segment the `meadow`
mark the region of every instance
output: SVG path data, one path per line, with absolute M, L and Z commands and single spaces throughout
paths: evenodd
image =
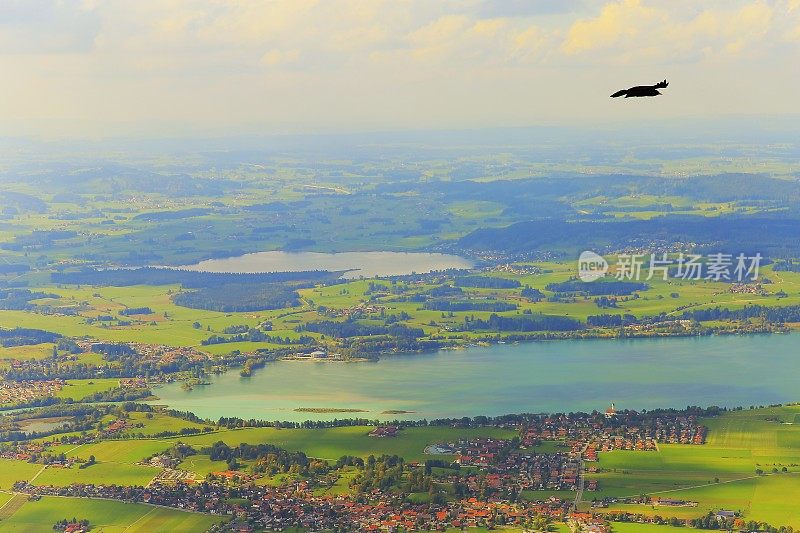
M 528 313 L 569 317 L 585 322 L 588 316 L 604 314 L 619 315 L 629 314 L 639 318 L 662 314 L 676 316 L 685 311 L 720 307 L 735 310 L 752 304 L 780 307 L 800 304 L 800 273 L 774 271 L 766 266 L 761 274 L 771 282 L 762 286 L 763 293 L 737 293 L 729 291 L 730 284 L 721 282 L 650 279 L 647 287 L 634 296 L 617 298 L 616 308 L 599 308 L 592 297 L 579 296 L 557 301 L 531 301 L 521 296 L 520 289 L 463 288 L 462 300 L 501 302 L 516 305 L 516 310 L 499 312 L 485 311 L 456 311 L 452 313 L 424 309 L 420 303 L 403 300 L 414 294 L 422 294 L 436 286 L 429 284 L 398 284 L 406 289 L 402 298 L 394 295 L 382 295 L 375 300 L 369 291 L 370 283 L 387 284 L 381 280 L 355 280 L 340 284 L 299 290 L 302 304 L 296 307 L 252 312 L 216 312 L 177 306 L 171 299 L 179 287 L 173 285 L 153 286 L 105 287 L 41 285 L 38 289 L 61 296 L 44 302 L 77 311 L 74 315 L 56 315 L 34 311 L 0 310 L 0 328 L 22 327 L 41 329 L 72 337 L 87 337 L 106 342 L 133 342 L 196 347 L 216 357 L 235 352 L 251 352 L 261 349 L 273 350 L 282 346 L 269 342 L 240 342 L 204 345 L 203 341 L 212 335 L 225 336 L 224 330 L 232 326 L 256 327 L 265 322 L 272 323 L 269 335 L 296 340 L 301 334 L 296 329 L 306 323 L 328 319 L 318 309 L 347 310 L 369 302 L 382 306 L 384 315 L 403 315 L 409 317 L 402 322 L 409 327 L 422 329 L 426 335 L 461 344 L 486 336 L 487 332 L 458 331 L 466 318 L 488 319 L 492 314 L 509 317 L 521 317 Z M 553 295 L 545 286 L 566 281 L 575 275 L 575 265 L 571 263 L 534 263 L 542 271 L 537 274 L 512 274 L 504 272 L 488 272 L 483 275 L 513 280 L 542 291 L 546 298 Z M 52 352 L 52 344 L 0 349 L 0 366 L 8 364 L 8 360 L 45 358 Z M 126 317 L 124 322 L 95 320 L 99 316 L 120 317 L 118 312 L 134 307 L 149 307 L 153 314 Z M 336 351 L 338 340 L 304 330 L 303 335 L 313 337 L 318 344 Z M 376 315 L 364 317 L 364 323 L 381 325 L 384 320 Z M 78 360 L 89 363 L 96 354 L 82 354 Z M 502 338 L 509 333 L 489 332 Z
M 480 436 L 503 438 L 511 438 L 517 434 L 513 431 L 494 428 L 461 428 L 439 427 L 408 428 L 401 431 L 398 437 L 386 439 L 369 437 L 368 433 L 374 428 L 366 426 L 354 426 L 320 429 L 278 429 L 269 427 L 222 430 L 207 434 L 159 439 L 111 440 L 88 444 L 69 450 L 66 454 L 84 458 L 93 454 L 100 463 L 106 462 L 131 465 L 151 455 L 165 450 L 177 442 L 183 442 L 199 450 L 221 440 L 229 445 L 269 443 L 291 451 L 302 451 L 312 457 L 333 461 L 344 455 L 366 456 L 386 454 L 402 456 L 409 461 L 423 461 L 430 456 L 423 453 L 425 447 L 430 444 Z M 91 471 L 95 466 L 85 469 Z
M 661 445 L 653 452 L 619 451 L 601 453 L 597 473 L 586 475 L 599 481 L 598 492 L 585 492 L 582 507 L 587 507 L 593 498 L 648 495 L 697 502 L 695 507 L 661 507 L 637 504 L 612 504 L 607 510 L 689 519 L 721 509 L 738 511 L 744 518 L 800 528 L 800 508 L 794 503 L 800 500 L 800 424 L 800 405 L 729 411 L 718 417 L 701 420 L 710 429 L 705 445 Z M 35 479 L 35 483 L 63 486 L 76 482 L 145 485 L 158 473 L 158 469 L 135 464 L 147 457 L 164 451 L 180 441 L 199 451 L 220 440 L 229 445 L 269 443 L 291 451 L 302 451 L 311 457 L 332 461 L 343 455 L 397 454 L 412 462 L 438 457 L 425 455 L 422 450 L 430 444 L 480 436 L 512 438 L 517 432 L 490 427 L 469 429 L 433 426 L 403 429 L 396 438 L 372 438 L 367 435 L 372 427 L 357 426 L 322 429 L 293 429 L 263 428 L 221 429 L 198 435 L 168 438 L 116 439 L 80 445 L 60 445 L 50 451 L 84 459 L 93 454 L 98 463 L 83 469 L 46 468 L 22 461 L 0 459 L 0 490 L 9 490 L 15 481 Z M 97 516 L 97 522 L 112 531 L 122 522 L 138 527 L 183 527 L 184 514 L 172 515 L 133 506 L 131 514 L 115 513 L 115 521 L 103 515 L 104 502 L 96 509 L 88 502 L 87 517 Z M 44 516 L 47 521 L 61 512 L 60 499 L 46 498 L 39 502 L 27 502 L 16 510 L 20 502 L 6 498 L 0 502 L 10 514 L 2 524 L 23 529 L 31 524 L 32 516 Z M 227 468 L 223 461 L 211 461 L 207 454 L 188 456 L 178 467 L 201 476 Z M 150 424 L 149 429 L 162 428 L 197 427 L 194 423 L 157 413 L 150 419 L 142 413 L 132 413 L 133 420 Z M 331 488 L 319 490 L 333 494 L 347 493 L 350 479 L 346 470 Z M 528 500 L 554 496 L 570 499 L 575 493 L 532 492 L 521 495 Z M 292 475 L 260 478 L 258 484 L 279 484 L 290 480 Z M 639 531 L 638 525 L 617 524 L 614 531 Z M 559 442 L 543 442 L 537 451 L 554 451 Z M 647 531 L 662 531 L 652 526 Z
M 603 471 L 591 476 L 599 480 L 600 490 L 591 497 L 612 496 L 623 497 L 644 494 L 698 502 L 697 508 L 674 508 L 637 505 L 617 505 L 610 508 L 661 516 L 694 517 L 710 510 L 726 509 L 740 511 L 745 518 L 781 525 L 800 527 L 800 508 L 795 503 L 800 500 L 800 426 L 794 424 L 800 414 L 800 406 L 737 410 L 703 422 L 709 427 L 708 443 L 702 446 L 660 445 L 658 452 L 636 452 L 616 451 L 600 455 L 599 466 Z
M 196 347 L 217 360 L 234 353 L 296 348 L 282 343 L 244 341 L 207 345 L 203 342 L 233 326 L 255 327 L 270 322 L 269 335 L 295 340 L 306 334 L 316 346 L 335 352 L 347 343 L 338 337 L 297 329 L 322 320 L 340 321 L 357 307 L 371 304 L 382 309 L 358 315 L 361 325 L 384 326 L 388 316 L 440 343 L 458 345 L 510 337 L 509 332 L 463 331 L 467 319 L 487 320 L 494 312 L 429 310 L 413 298 L 454 280 L 448 274 L 425 282 L 362 280 L 299 289 L 300 305 L 274 310 L 226 313 L 178 306 L 173 300 L 179 285 L 96 286 L 52 283 L 50 273 L 88 266 L 186 265 L 204 259 L 267 250 L 368 251 L 374 250 L 475 252 L 462 240 L 477 231 L 504 228 L 520 221 L 545 218 L 618 225 L 690 215 L 716 220 L 769 213 L 780 219 L 798 200 L 781 180 L 709 175 L 753 170 L 787 178 L 796 174 L 796 162 L 772 160 L 754 168 L 749 158 L 683 157 L 636 159 L 626 150 L 617 163 L 592 161 L 591 166 L 533 162 L 518 153 L 483 155 L 447 152 L 398 164 L 383 157 L 324 161 L 296 156 L 265 157 L 261 164 L 234 164 L 204 158 L 131 162 L 131 174 L 103 167 L 65 172 L 68 179 L 52 179 L 21 166 L 18 179 L 6 181 L 1 195 L 0 264 L 22 264 L 30 269 L 0 273 L 5 288 L 23 287 L 56 295 L 0 310 L 0 328 L 38 328 L 72 338 Z M 659 495 L 698 501 L 696 508 L 666 509 L 621 504 L 617 509 L 687 518 L 719 508 L 736 509 L 749 518 L 800 527 L 800 426 L 800 411 L 797 406 L 732 412 L 706 422 L 711 432 L 705 446 L 663 446 L 653 453 L 617 451 L 600 455 L 599 491 L 585 497 Z M 265 428 L 225 429 L 185 437 L 153 438 L 156 434 L 206 426 L 172 417 L 133 412 L 127 438 L 53 448 L 72 457 L 95 456 L 97 463 L 83 469 L 65 469 L 0 458 L 0 489 L 7 490 L 19 479 L 60 486 L 76 482 L 145 485 L 159 470 L 136 463 L 181 441 L 199 450 L 220 440 L 230 445 L 268 443 L 330 461 L 344 455 L 397 454 L 409 461 L 423 461 L 425 445 L 478 436 L 511 437 L 516 433 L 500 429 L 408 428 L 394 439 L 371 439 L 365 426 L 314 430 Z M 585 321 L 591 315 L 680 316 L 685 310 L 800 305 L 800 274 L 764 268 L 761 293 L 734 292 L 728 283 L 652 279 L 647 288 L 606 308 L 584 295 L 558 299 L 546 286 L 568 280 L 576 274 L 572 248 L 578 244 L 622 249 L 631 243 L 597 243 L 591 234 L 579 241 L 557 242 L 547 249 L 492 250 L 483 275 L 517 281 L 519 288 L 464 288 L 458 299 L 517 306 L 498 315 L 513 318 L 543 314 Z M 54 521 L 75 516 L 89 519 L 97 532 L 206 530 L 216 518 L 141 505 L 47 497 L 37 502 L 0 492 L 0 531 L 50 531 Z M 7 373 L 17 361 L 44 361 L 59 345 L 45 342 L 33 345 L 0 347 L 0 370 Z M 69 379 L 57 398 L 76 401 L 120 386 L 116 378 Z M 194 455 L 179 466 L 203 476 L 226 466 L 204 455 Z M 517 263 L 539 272 L 524 274 L 502 271 L 518 250 L 525 257 L 558 257 L 562 260 Z M 62 351 L 64 369 L 81 364 L 98 367 L 109 363 L 98 353 L 82 353 L 69 361 Z M 615 531 L 663 532 L 665 528 L 615 523 Z M 545 298 L 535 302 L 521 294 L 525 286 L 541 290 Z M 342 476 L 329 492 L 346 492 L 348 477 Z M 128 316 L 127 309 L 147 307 L 153 312 Z M 697 188 L 685 186 L 685 174 L 693 174 Z M 390 286 L 398 291 L 374 291 L 374 284 Z M 788 241 L 780 254 L 797 254 Z M 522 497 L 539 498 L 550 494 L 529 492 Z M 705 326 L 731 326 L 720 321 Z M 617 335 L 611 327 L 601 335 Z
M 57 497 L 44 497 L 38 501 L 26 501 L 13 515 L 0 521 L 0 530 L 20 533 L 52 531 L 53 524 L 62 519 L 88 519 L 93 532 L 104 533 L 115 533 L 148 532 L 170 533 L 174 531 L 205 531 L 215 523 L 219 522 L 223 518 L 197 513 L 193 513 L 141 504 L 92 499 Z
M 599 480 L 600 491 L 586 494 L 586 500 L 605 496 L 622 497 L 646 494 L 699 502 L 696 508 L 652 508 L 648 506 L 620 505 L 611 508 L 664 516 L 693 517 L 713 509 L 730 509 L 741 511 L 745 517 L 779 524 L 800 525 L 800 515 L 791 502 L 800 497 L 800 455 L 797 444 L 800 437 L 800 426 L 793 424 L 800 415 L 800 405 L 775 408 L 748 409 L 729 412 L 720 417 L 702 421 L 710 428 L 708 443 L 702 446 L 660 445 L 657 452 L 615 451 L 601 454 L 598 466 L 602 471 L 589 475 Z M 431 457 L 421 453 L 427 444 L 477 436 L 512 437 L 514 432 L 492 428 L 460 429 L 445 427 L 406 428 L 394 439 L 379 439 L 368 437 L 369 427 L 342 427 L 326 429 L 296 429 L 252 428 L 216 431 L 212 433 L 178 438 L 121 440 L 104 441 L 60 450 L 79 457 L 95 456 L 99 463 L 77 473 L 81 481 L 90 482 L 102 479 L 117 483 L 144 484 L 155 475 L 154 469 L 133 464 L 146 457 L 164 450 L 179 440 L 200 449 L 220 440 L 233 447 L 241 443 L 270 443 L 289 450 L 303 451 L 311 457 L 333 460 L 343 455 L 396 454 L 410 461 L 420 461 Z M 202 475 L 223 469 L 225 463 L 200 455 L 187 458 L 180 467 Z M 6 488 L 15 480 L 34 475 L 39 467 L 15 461 L 5 461 Z M 61 485 L 74 478 L 75 472 L 49 468 L 40 474 L 36 481 Z M 177 427 L 182 423 L 177 419 L 163 420 L 159 424 Z M 532 498 L 541 494 L 524 495 Z

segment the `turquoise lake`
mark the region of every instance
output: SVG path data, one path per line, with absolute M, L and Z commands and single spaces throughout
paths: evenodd
M 295 421 L 340 418 L 430 418 L 604 409 L 613 401 L 618 408 L 684 407 L 688 405 L 746 406 L 800 401 L 800 334 L 628 340 L 570 340 L 496 345 L 430 353 L 387 356 L 373 363 L 289 361 L 274 362 L 243 379 L 236 370 L 211 378 L 212 384 L 185 391 L 176 383 L 156 388 L 160 400 L 154 402 L 214 419 L 223 416 Z M 363 409 L 361 413 L 323 413 L 295 412 L 297 408 Z M 414 411 L 407 414 L 381 414 L 388 410 Z

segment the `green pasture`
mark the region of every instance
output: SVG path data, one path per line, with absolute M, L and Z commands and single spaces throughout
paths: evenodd
M 145 486 L 158 474 L 159 470 L 153 467 L 117 462 L 105 462 L 98 459 L 98 462 L 86 468 L 81 469 L 77 467 L 69 468 L 48 467 L 35 480 L 35 484 L 59 486 L 67 486 L 73 483 L 92 484 L 111 484 L 135 486 Z M 84 459 L 88 457 L 88 455 L 79 455 Z
M 620 522 L 612 522 L 612 529 L 613 533 L 674 533 L 677 529 L 673 527 L 653 524 L 644 524 Z
M 598 465 L 603 471 L 589 476 L 598 480 L 598 493 L 587 493 L 587 497 L 652 495 L 698 502 L 697 509 L 637 506 L 614 506 L 620 509 L 633 509 L 638 512 L 683 518 L 697 516 L 713 509 L 728 509 L 740 511 L 744 517 L 780 525 L 800 526 L 800 508 L 796 504 L 800 497 L 800 425 L 793 424 L 800 414 L 800 406 L 734 411 L 702 422 L 710 429 L 707 445 L 700 446 L 678 445 L 660 445 L 658 452 L 640 452 L 618 451 L 601 454 Z
M 187 457 L 179 466 L 180 469 L 193 472 L 197 474 L 201 477 L 205 477 L 209 473 L 225 471 L 228 470 L 227 463 L 226 461 L 212 461 L 208 455 L 202 455 L 198 454 Z
M 28 480 L 42 469 L 42 465 L 34 464 L 22 461 L 0 458 L 0 490 L 10 490 L 15 482 L 20 481 Z
M 119 387 L 119 379 L 113 378 L 94 378 L 92 379 L 75 379 L 67 380 L 63 388 L 55 394 L 56 397 L 66 399 L 79 400 L 98 392 L 104 392 Z
M 158 413 L 152 413 L 152 418 L 147 417 L 148 413 L 136 412 L 130 412 L 128 420 L 129 427 L 124 432 L 137 435 L 140 433 L 145 436 L 150 436 L 165 432 L 177 432 L 185 428 L 189 428 L 203 430 L 206 426 L 198 423 Z M 144 427 L 135 427 L 141 424 Z
M 32 532 L 51 532 L 54 523 L 63 519 L 88 519 L 93 532 L 104 533 L 158 532 L 169 533 L 176 531 L 205 531 L 215 523 L 222 521 L 222 517 L 138 504 L 104 500 L 61 497 L 44 497 L 38 501 L 28 501 L 10 517 L 0 521 L 0 530 L 4 531 L 25 533 Z
M 220 440 L 233 447 L 243 443 L 253 444 L 264 443 L 272 444 L 291 451 L 302 451 L 312 457 L 329 460 L 335 460 L 344 455 L 353 455 L 365 457 L 369 455 L 392 454 L 399 455 L 410 461 L 423 461 L 434 456 L 426 456 L 423 452 L 427 445 L 442 442 L 451 442 L 459 439 L 482 436 L 502 438 L 512 438 L 517 432 L 495 428 L 458 428 L 440 427 L 408 428 L 401 431 L 398 437 L 390 438 L 369 438 L 368 433 L 375 428 L 364 426 L 316 429 L 300 429 L 250 428 L 218 431 L 213 433 L 164 439 L 113 440 L 83 445 L 67 454 L 84 458 L 94 454 L 99 462 L 122 463 L 131 464 L 151 455 L 165 450 L 178 441 L 191 445 L 199 450 Z
M 240 342 L 201 346 L 202 341 L 212 335 L 220 335 L 226 327 L 237 325 L 255 326 L 266 321 L 273 322 L 272 336 L 296 338 L 300 335 L 296 328 L 307 322 L 325 319 L 312 309 L 321 305 L 331 309 L 347 309 L 368 301 L 371 295 L 366 293 L 371 281 L 385 285 L 390 282 L 378 280 L 354 280 L 347 283 L 299 290 L 304 305 L 292 308 L 254 312 L 226 313 L 186 308 L 173 304 L 172 297 L 180 288 L 174 285 L 154 286 L 102 287 L 66 285 L 44 285 L 41 289 L 62 296 L 49 302 L 77 309 L 77 315 L 55 315 L 24 311 L 0 310 L 0 327 L 24 327 L 48 330 L 71 337 L 85 336 L 111 342 L 136 342 L 198 347 L 213 355 L 224 355 L 233 351 L 250 352 L 259 349 L 276 349 L 281 345 L 261 342 Z M 800 273 L 774 272 L 766 266 L 761 273 L 773 282 L 764 286 L 765 295 L 730 293 L 729 284 L 709 281 L 663 280 L 656 278 L 647 281 L 650 287 L 634 296 L 617 298 L 617 308 L 600 309 L 591 297 L 578 296 L 564 301 L 531 302 L 520 296 L 521 289 L 497 289 L 463 288 L 463 299 L 493 300 L 517 304 L 518 310 L 498 313 L 505 316 L 521 316 L 525 311 L 571 317 L 583 321 L 590 315 L 627 313 L 642 317 L 663 313 L 677 315 L 683 311 L 715 307 L 740 308 L 750 304 L 781 306 L 800 304 Z M 410 316 L 406 324 L 424 329 L 426 335 L 436 335 L 468 341 L 487 332 L 452 332 L 447 330 L 459 327 L 467 316 L 486 319 L 492 312 L 466 311 L 443 315 L 442 311 L 424 310 L 420 303 L 401 301 L 399 296 L 390 294 L 376 300 L 387 315 L 405 312 Z M 489 272 L 484 275 L 513 279 L 551 295 L 545 288 L 550 283 L 566 281 L 575 275 L 575 263 L 536 263 L 543 271 L 539 274 L 517 275 L 501 272 Z M 0 349 L 0 360 L 14 358 L 42 358 L 51 354 L 52 344 Z M 151 307 L 153 314 L 122 317 L 118 312 L 130 307 Z M 408 289 L 404 296 L 420 293 L 432 285 L 405 285 Z M 113 321 L 94 321 L 99 314 L 115 317 Z M 326 338 L 322 343 L 335 345 L 335 341 Z M 777 298 L 778 291 L 783 291 L 787 297 Z M 118 317 L 130 323 L 119 325 Z M 648 277 L 644 268 L 642 278 Z

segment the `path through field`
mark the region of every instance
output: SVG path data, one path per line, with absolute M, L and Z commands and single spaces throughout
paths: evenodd
M 14 494 L 11 498 L 0 507 L 0 521 L 7 519 L 23 506 L 28 499 L 27 495 L 18 494 Z

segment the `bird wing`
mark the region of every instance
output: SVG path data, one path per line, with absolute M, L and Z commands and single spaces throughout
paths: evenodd
M 658 89 L 659 88 L 666 88 L 668 85 L 668 83 L 666 79 L 654 85 L 654 88 Z
M 610 96 L 610 97 L 614 98 L 626 95 L 627 93 L 627 88 L 626 90 L 622 90 L 618 91 Z

